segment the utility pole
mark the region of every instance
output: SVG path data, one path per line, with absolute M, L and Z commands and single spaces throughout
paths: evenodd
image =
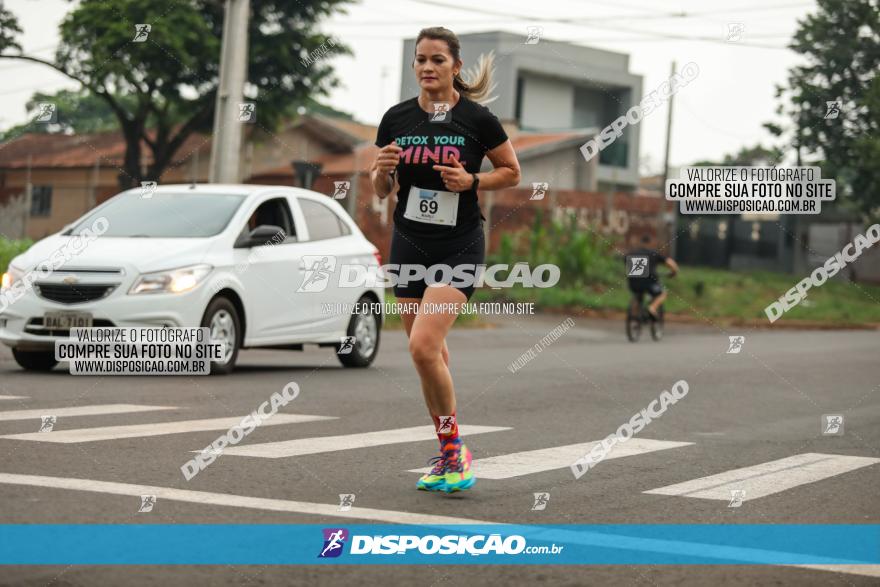
M 243 101 L 243 91 L 247 75 L 248 53 L 248 25 L 250 13 L 250 0 L 226 0 L 220 64 L 220 74 L 215 111 L 209 178 L 210 183 L 236 183 L 240 181 L 239 172 L 239 162 L 242 132 L 242 123 L 239 119 L 240 105 Z
M 387 108 L 385 101 L 385 89 L 387 81 L 388 73 L 388 69 L 386 66 L 382 66 L 380 76 L 379 101 L 379 110 L 380 119 L 384 112 Z
M 661 185 L 661 211 L 665 203 L 666 184 L 669 174 L 669 161 L 670 151 L 671 131 L 673 116 L 673 106 L 674 92 L 669 95 L 668 103 L 667 124 L 665 143 L 664 164 L 663 177 Z M 675 257 L 677 248 L 678 216 L 678 212 L 674 202 L 672 213 L 672 234 L 670 244 L 669 256 Z M 672 64 L 670 77 L 674 76 L 676 72 L 676 63 L 674 60 Z

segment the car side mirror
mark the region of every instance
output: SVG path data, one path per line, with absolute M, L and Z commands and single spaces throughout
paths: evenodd
M 275 244 L 279 244 L 285 241 L 287 236 L 283 228 L 273 225 L 260 225 L 255 228 L 245 237 L 239 239 L 234 246 L 237 248 L 245 248 Z

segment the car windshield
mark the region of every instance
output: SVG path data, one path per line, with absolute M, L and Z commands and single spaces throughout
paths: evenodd
M 216 235 L 224 229 L 246 196 L 237 194 L 195 193 L 155 193 L 143 198 L 139 191 L 115 197 L 104 206 L 92 212 L 63 234 L 80 235 L 84 229 L 92 227 L 98 218 L 106 218 L 107 230 L 101 236 L 118 237 L 169 238 L 196 238 Z

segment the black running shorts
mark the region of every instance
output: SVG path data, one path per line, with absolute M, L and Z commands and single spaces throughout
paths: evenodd
M 485 239 L 481 222 L 476 228 L 453 239 L 428 239 L 413 237 L 402 233 L 395 227 L 392 235 L 390 257 L 390 264 L 397 266 L 407 264 L 420 265 L 427 269 L 434 265 L 448 265 L 456 272 L 456 267 L 464 265 L 470 267 L 457 269 L 457 275 L 469 275 L 471 283 L 475 277 L 475 267 L 485 263 Z M 396 283 L 393 289 L 397 298 L 422 298 L 428 285 L 425 279 L 414 280 L 410 279 L 406 284 Z M 449 282 L 462 281 L 461 276 L 450 279 L 441 279 L 444 275 L 439 271 L 435 271 L 433 280 L 448 283 L 460 291 L 469 299 L 475 290 L 473 283 L 466 286 Z M 392 272 L 398 275 L 403 272 L 396 269 Z
M 653 299 L 663 293 L 663 288 L 659 281 L 647 279 L 628 279 L 630 292 L 640 296 L 640 297 L 646 293 L 650 294 L 651 298 Z

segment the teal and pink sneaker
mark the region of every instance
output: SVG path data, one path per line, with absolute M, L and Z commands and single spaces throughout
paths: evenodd
M 428 491 L 440 491 L 445 481 L 446 465 L 446 461 L 443 455 L 440 455 L 429 460 L 429 464 L 434 464 L 433 468 L 419 479 L 416 484 L 417 489 Z
M 447 493 L 462 491 L 470 488 L 476 483 L 476 479 L 471 470 L 472 455 L 465 445 L 460 441 L 447 443 L 444 447 L 443 453 L 446 463 L 446 467 L 443 484 L 440 488 Z

